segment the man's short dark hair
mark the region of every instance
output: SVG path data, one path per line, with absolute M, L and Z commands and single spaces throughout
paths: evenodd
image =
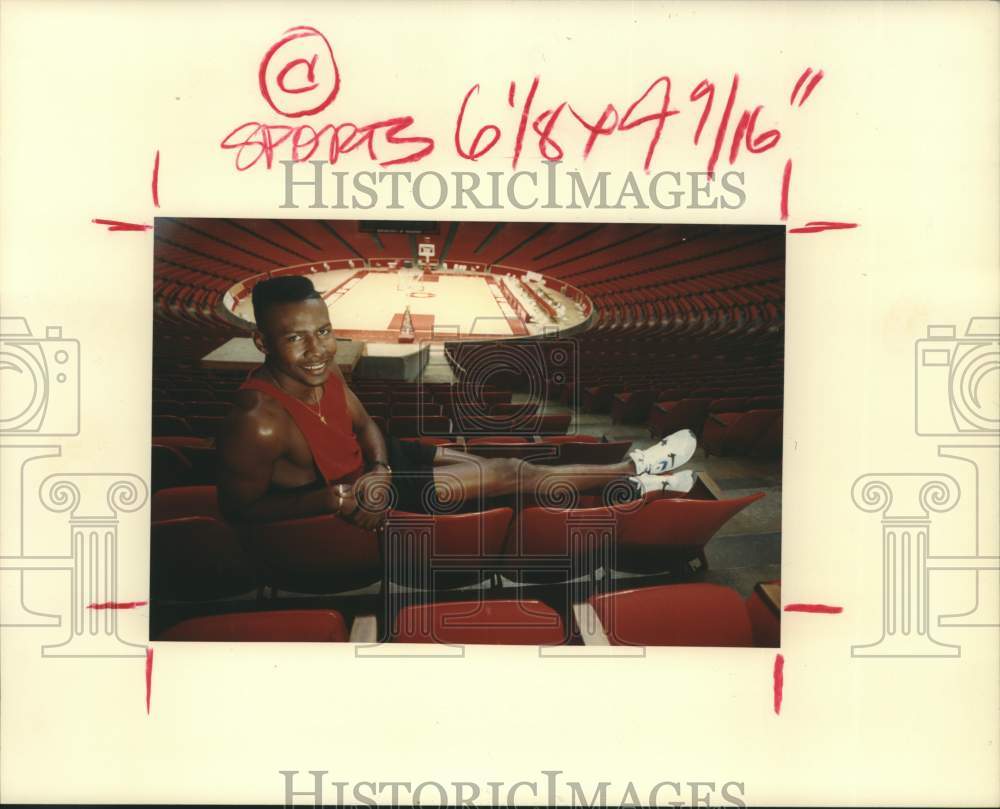
M 262 323 L 262 319 L 270 308 L 277 304 L 292 303 L 313 299 L 322 299 L 309 278 L 304 276 L 296 275 L 289 275 L 271 278 L 261 281 L 254 286 L 252 292 L 252 303 L 255 321 L 259 328 Z

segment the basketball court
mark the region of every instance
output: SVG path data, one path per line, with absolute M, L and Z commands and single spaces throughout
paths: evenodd
M 503 338 L 535 336 L 571 328 L 584 322 L 584 307 L 558 292 L 548 290 L 546 295 L 558 297 L 564 316 L 551 317 L 540 309 L 527 282 L 516 277 L 475 272 L 431 270 L 416 268 L 335 269 L 310 272 L 310 268 L 289 268 L 285 271 L 307 274 L 328 305 L 331 321 L 339 338 L 397 344 L 407 310 L 417 340 L 438 341 L 468 338 Z M 252 306 L 248 292 L 252 285 L 242 281 L 231 291 L 234 302 L 230 312 L 248 324 L 253 324 Z

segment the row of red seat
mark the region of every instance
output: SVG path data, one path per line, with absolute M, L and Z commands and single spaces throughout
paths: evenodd
M 704 547 L 726 521 L 765 494 L 720 500 L 690 495 L 684 497 L 649 495 L 641 502 L 612 507 L 593 505 L 595 497 L 543 505 L 527 504 L 515 514 L 509 506 L 462 514 L 429 515 L 392 512 L 379 541 L 376 535 L 328 515 L 244 527 L 227 525 L 218 509 L 215 486 L 167 488 L 154 493 L 152 505 L 152 569 L 156 599 L 195 600 L 231 597 L 266 586 L 276 590 L 312 593 L 330 593 L 365 587 L 383 579 L 426 589 L 474 584 L 501 573 L 523 581 L 558 582 L 592 574 L 602 567 L 632 573 L 657 573 L 698 560 L 697 567 L 708 567 Z
M 618 591 L 592 596 L 565 620 L 561 614 L 542 601 L 502 599 L 441 602 L 405 606 L 393 617 L 391 631 L 379 630 L 375 616 L 358 616 L 349 634 L 344 616 L 336 610 L 274 610 L 213 615 L 183 621 L 162 632 L 155 641 L 241 642 L 374 642 L 378 640 L 401 643 L 454 644 L 562 645 L 582 639 L 584 644 L 647 646 L 740 647 L 778 647 L 780 643 L 780 615 L 755 592 L 744 600 L 732 588 L 706 583 L 687 583 Z

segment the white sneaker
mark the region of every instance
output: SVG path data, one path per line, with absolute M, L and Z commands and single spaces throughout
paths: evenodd
M 691 470 L 684 470 L 676 473 L 664 475 L 657 475 L 646 473 L 628 478 L 637 486 L 640 496 L 653 492 L 659 492 L 668 491 L 686 494 L 691 491 L 697 479 L 696 473 Z
M 664 438 L 656 444 L 644 450 L 633 450 L 628 454 L 635 466 L 637 475 L 650 474 L 658 475 L 677 468 L 688 462 L 692 458 L 697 447 L 697 439 L 695 433 L 688 428 L 674 433 Z

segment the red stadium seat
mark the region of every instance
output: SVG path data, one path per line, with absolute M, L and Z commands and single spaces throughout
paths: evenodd
M 554 503 L 543 506 L 530 506 L 523 509 L 511 524 L 504 547 L 505 569 L 514 572 L 522 579 L 529 582 L 559 582 L 592 575 L 609 561 L 613 541 L 618 531 L 617 524 L 618 516 L 615 510 L 607 507 L 579 508 L 565 508 L 564 504 Z
M 523 440 L 501 441 L 493 443 L 486 439 L 467 443 L 467 454 L 483 458 L 517 458 L 534 462 L 542 462 L 548 457 L 552 457 L 554 450 L 545 448 L 543 444 Z M 506 437 L 500 436 L 493 440 Z
M 780 647 L 780 604 L 775 604 L 772 597 L 768 594 L 768 590 L 773 591 L 775 585 L 780 589 L 780 580 L 758 583 L 752 593 L 746 600 L 746 607 L 752 628 L 754 645 L 760 647 Z
M 648 573 L 664 571 L 679 562 L 685 562 L 697 556 L 707 568 L 704 552 L 705 545 L 729 519 L 752 503 L 765 497 L 764 492 L 743 497 L 719 500 L 709 499 L 689 499 L 682 497 L 648 498 L 639 509 L 623 509 L 619 517 L 617 540 L 614 557 L 615 570 L 636 573 Z
M 709 406 L 709 413 L 730 413 L 743 412 L 750 408 L 748 407 L 749 399 L 746 397 L 729 397 L 714 399 Z
M 542 437 L 542 442 L 546 444 L 573 443 L 599 443 L 601 439 L 592 435 L 573 433 L 575 434 L 552 435 L 547 435 Z
M 346 642 L 349 638 L 344 618 L 339 612 L 332 610 L 276 610 L 255 612 L 225 614 L 196 618 L 181 622 L 163 632 L 157 637 L 156 641 L 201 642 Z
M 214 439 L 217 435 L 221 427 L 223 421 L 223 417 L 211 416 L 187 416 L 185 419 L 190 427 L 193 434 L 208 438 Z
M 393 402 L 386 415 L 394 417 L 399 416 L 442 416 L 442 407 L 440 404 L 428 402 Z
M 630 441 L 601 442 L 565 442 L 558 444 L 560 455 L 552 462 L 559 464 L 615 464 L 623 460 L 631 445 Z M 549 442 L 542 441 L 543 446 Z
M 528 417 L 533 416 L 538 412 L 539 406 L 537 402 L 528 402 L 517 404 L 509 403 L 497 403 L 490 406 L 490 416 L 507 418 L 516 417 Z
M 415 442 L 423 445 L 440 446 L 451 448 L 459 446 L 451 438 L 447 437 L 422 436 L 414 438 L 405 438 L 399 439 L 401 443 Z
M 255 525 L 250 531 L 250 547 L 260 566 L 263 580 L 276 590 L 306 593 L 331 593 L 362 588 L 379 580 L 382 569 L 376 535 L 329 515 Z
M 220 599 L 244 594 L 256 590 L 257 582 L 252 565 L 234 531 L 226 524 L 210 517 L 186 517 L 154 522 L 151 528 L 151 551 L 150 564 L 153 598 L 159 600 L 197 600 Z
M 393 640 L 406 643 L 495 644 L 520 645 L 557 645 L 567 642 L 566 630 L 559 614 L 540 601 L 489 600 L 440 603 L 404 607 L 397 615 L 393 632 Z
M 572 414 L 548 414 L 530 420 L 533 426 L 532 429 L 540 436 L 566 434 L 572 420 Z
M 436 435 L 440 436 L 449 433 L 450 423 L 448 417 L 438 416 L 394 416 L 389 419 L 388 430 L 390 435 L 397 438 L 410 437 L 416 437 L 424 435 Z
M 488 511 L 450 515 L 430 515 L 393 511 L 386 522 L 383 533 L 383 555 L 386 573 L 390 581 L 407 586 L 424 589 L 449 588 L 478 583 L 489 577 L 493 567 L 500 558 L 512 513 L 510 508 L 496 508 Z
M 190 387 L 186 388 L 174 388 L 168 389 L 171 394 L 171 398 L 180 401 L 213 401 L 218 398 L 213 390 L 207 387 Z
M 190 426 L 186 420 L 178 416 L 157 416 L 152 416 L 152 433 L 154 437 L 171 436 L 188 436 L 193 434 Z
M 745 413 L 730 414 L 724 413 L 711 414 L 707 417 L 703 434 L 703 444 L 706 454 L 725 455 L 746 455 L 762 437 L 775 419 L 779 416 L 780 410 L 751 410 Z
M 151 518 L 153 522 L 188 517 L 211 517 L 220 521 L 224 520 L 218 505 L 216 486 L 187 486 L 163 489 L 153 494 L 151 502 Z
M 191 470 L 191 464 L 178 448 L 153 443 L 151 457 L 151 488 L 153 492 L 169 487 L 188 484 Z
M 362 402 L 362 405 L 370 417 L 378 417 L 383 419 L 388 418 L 390 411 L 389 405 L 385 403 L 378 403 Z
M 743 600 L 736 591 L 720 585 L 700 583 L 647 587 L 594 596 L 588 602 L 596 612 L 611 645 L 688 646 L 744 647 L 753 645 L 752 629 Z
M 215 485 L 217 481 L 217 452 L 214 447 L 196 446 L 184 446 L 179 449 L 190 464 L 191 468 L 187 478 L 187 485 L 195 486 L 208 485 Z
M 183 417 L 186 411 L 184 403 L 178 401 L 166 399 L 158 399 L 154 397 L 152 408 L 153 416 L 174 416 Z
M 753 457 L 768 458 L 780 458 L 783 450 L 783 411 L 779 410 L 776 416 L 750 450 Z
M 660 402 L 653 405 L 650 411 L 650 432 L 655 437 L 661 437 L 683 429 L 690 429 L 700 435 L 702 430 L 711 400 L 707 398 L 689 398 L 674 402 Z
M 642 423 L 646 421 L 650 408 L 654 402 L 655 392 L 650 389 L 642 389 L 633 391 L 614 394 L 611 413 L 612 417 L 612 423 Z
M 517 445 L 534 443 L 531 438 L 521 435 L 510 435 L 499 434 L 487 436 L 471 436 L 467 438 L 466 442 L 468 446 L 488 445 L 513 444 Z
M 185 416 L 214 417 L 225 417 L 232 406 L 228 402 L 218 401 L 190 401 L 183 404 Z
M 187 447 L 210 447 L 213 443 L 208 439 L 203 437 L 188 435 L 171 435 L 163 436 L 154 434 L 153 439 L 153 443 L 164 446 L 168 446 L 180 449 Z
M 582 407 L 586 412 L 597 413 L 606 413 L 611 409 L 614 394 L 623 392 L 625 386 L 621 383 L 611 383 L 586 387 L 582 391 Z

